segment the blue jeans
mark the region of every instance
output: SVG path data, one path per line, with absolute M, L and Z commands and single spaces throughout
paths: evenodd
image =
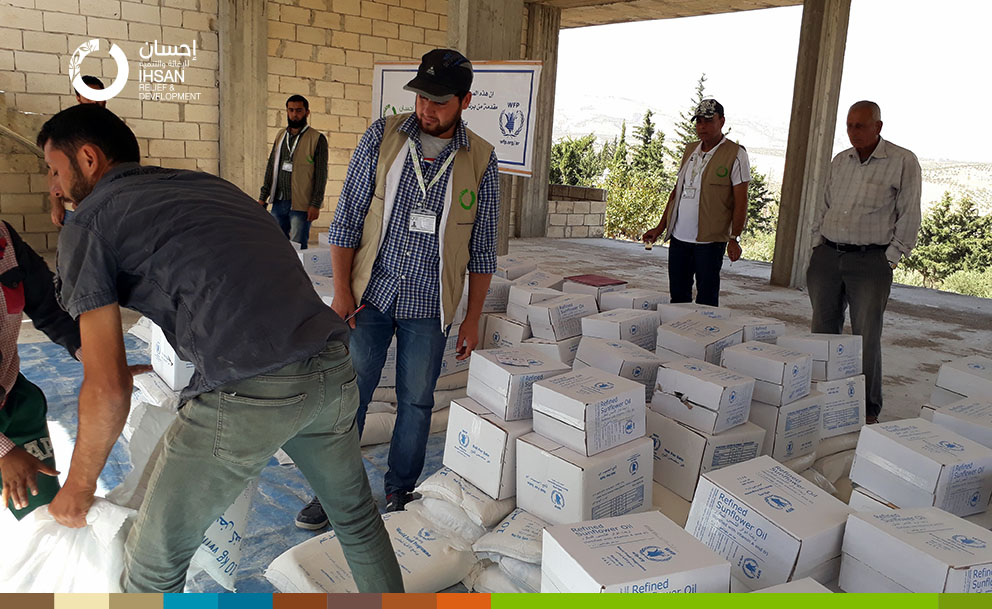
M 373 498 L 363 464 L 355 418 L 358 402 L 356 376 L 345 344 L 333 340 L 317 355 L 275 371 L 225 385 L 187 401 L 163 437 L 150 470 L 146 495 L 125 545 L 125 592 L 182 593 L 189 563 L 210 524 L 233 502 L 249 481 L 256 477 L 281 446 L 292 458 L 320 498 L 347 559 L 359 592 L 403 592 L 403 584 L 395 554 Z
M 438 318 L 398 319 L 393 316 L 393 311 L 382 312 L 366 302 L 366 306 L 356 317 L 356 328 L 351 332 L 350 347 L 358 381 L 359 406 L 356 420 L 360 437 L 364 427 L 366 413 L 374 391 L 378 384 L 392 338 L 395 334 L 397 341 L 396 377 L 397 415 L 388 456 L 388 468 L 384 483 L 386 495 L 412 491 L 423 469 L 434 401 L 433 394 L 439 374 L 447 337 Z
M 296 211 L 292 209 L 292 204 L 290 200 L 274 200 L 271 207 L 271 214 L 276 220 L 284 234 L 292 241 L 300 244 L 301 249 L 307 249 L 311 224 L 307 219 L 307 212 Z

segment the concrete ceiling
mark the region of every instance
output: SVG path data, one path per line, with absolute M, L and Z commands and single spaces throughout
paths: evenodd
M 801 5 L 803 0 L 540 0 L 540 4 L 561 8 L 561 27 L 566 28 L 681 17 L 704 15 L 787 6 Z

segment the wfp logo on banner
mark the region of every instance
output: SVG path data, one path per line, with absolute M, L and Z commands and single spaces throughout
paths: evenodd
M 109 51 L 110 56 L 114 59 L 117 67 L 117 75 L 112 84 L 104 89 L 94 89 L 85 84 L 81 70 L 81 63 L 88 55 L 100 49 L 100 39 L 92 39 L 80 45 L 74 52 L 70 59 L 69 68 L 69 76 L 73 87 L 81 96 L 94 101 L 108 101 L 120 93 L 126 84 L 129 74 L 129 67 L 127 57 L 117 44 L 111 44 Z
M 499 116 L 499 125 L 502 135 L 506 137 L 517 137 L 521 132 L 524 126 L 524 113 L 520 110 L 503 110 Z

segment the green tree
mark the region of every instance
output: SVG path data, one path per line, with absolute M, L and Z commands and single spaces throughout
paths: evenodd
M 634 137 L 636 141 L 631 166 L 636 171 L 657 174 L 664 174 L 664 161 L 666 154 L 664 143 L 664 133 L 657 130 L 656 126 L 652 119 L 653 112 L 647 108 L 643 117 L 641 125 L 634 127 Z
M 619 138 L 614 149 L 613 157 L 609 167 L 612 173 L 619 172 L 625 174 L 629 168 L 628 159 L 628 146 L 626 140 L 626 121 L 623 121 Z
M 686 147 L 690 143 L 698 139 L 695 130 L 694 113 L 699 104 L 705 97 L 705 83 L 707 78 L 704 72 L 698 79 L 695 90 L 695 94 L 688 109 L 680 113 L 680 120 L 674 125 L 674 146 L 667 152 L 677 168 L 680 164 Z
M 550 183 L 555 184 L 582 186 L 592 186 L 599 180 L 604 168 L 594 146 L 596 140 L 595 135 L 591 134 L 578 139 L 567 137 L 562 138 L 552 146 L 549 179 Z
M 908 269 L 918 271 L 923 277 L 924 286 L 937 287 L 946 278 L 959 271 L 983 271 L 992 265 L 992 216 L 981 216 L 973 200 L 966 195 L 957 201 L 946 191 L 941 201 L 935 205 L 923 219 L 916 248 L 902 264 Z
M 778 213 L 778 200 L 769 189 L 767 176 L 751 167 L 751 178 L 748 185 L 748 207 L 747 222 L 744 233 L 748 235 L 754 235 L 760 233 L 770 233 L 774 231 Z

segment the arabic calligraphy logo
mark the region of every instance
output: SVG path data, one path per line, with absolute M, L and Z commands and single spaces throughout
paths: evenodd
M 462 208 L 466 210 L 470 210 L 474 206 L 476 202 L 476 193 L 469 189 L 464 189 L 459 196 L 459 203 Z M 466 195 L 470 195 L 468 201 L 466 201 Z
M 126 84 L 129 74 L 129 68 L 128 61 L 124 53 L 118 45 L 112 44 L 109 50 L 110 55 L 117 64 L 117 75 L 111 85 L 104 89 L 93 89 L 83 82 L 80 66 L 84 58 L 94 51 L 98 51 L 100 47 L 100 39 L 92 39 L 83 43 L 74 51 L 69 63 L 69 75 L 73 86 L 78 93 L 84 97 L 93 101 L 107 101 L 120 93 Z
M 519 135 L 523 128 L 524 124 L 524 116 L 522 111 L 518 110 L 503 110 L 499 117 L 499 124 L 501 132 L 505 137 L 515 137 Z

